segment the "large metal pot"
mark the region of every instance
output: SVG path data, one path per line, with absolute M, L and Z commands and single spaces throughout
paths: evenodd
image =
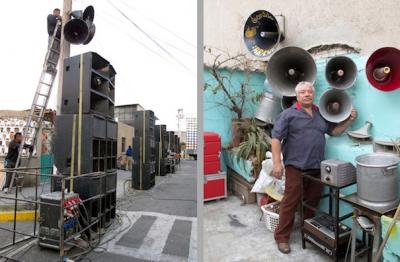
M 282 110 L 281 107 L 281 103 L 280 99 L 276 97 L 271 94 L 266 92 L 267 93 L 264 93 L 259 105 L 258 109 L 254 116 L 256 119 L 260 120 L 265 123 L 273 124 L 276 117 Z
M 371 154 L 366 154 L 356 157 L 357 169 L 357 192 L 359 199 L 372 206 L 387 208 L 396 206 L 399 202 L 398 193 L 398 164 L 400 160 L 395 154 L 385 153 L 369 153 Z

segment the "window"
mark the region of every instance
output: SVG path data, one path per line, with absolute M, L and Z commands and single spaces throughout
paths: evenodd
M 125 149 L 126 145 L 126 139 L 127 138 L 123 137 L 121 139 L 121 148 L 122 152 L 126 152 L 125 151 L 126 147 Z

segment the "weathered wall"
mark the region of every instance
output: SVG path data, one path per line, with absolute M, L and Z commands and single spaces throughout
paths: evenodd
M 125 155 L 125 152 L 129 145 L 133 147 L 133 140 L 132 140 L 134 136 L 134 127 L 128 125 L 121 122 L 118 122 L 118 128 L 117 147 L 117 157 L 122 156 L 120 155 Z M 125 151 L 122 151 L 122 137 L 124 137 L 126 138 Z
M 254 11 L 264 9 L 275 15 L 283 14 L 286 19 L 286 38 L 279 47 L 290 46 L 296 46 L 306 49 L 323 44 L 342 43 L 360 49 L 361 55 L 368 55 L 380 47 L 389 46 L 400 47 L 400 0 L 386 0 L 382 1 L 370 0 L 357 0 L 353 1 L 337 0 L 318 0 L 298 1 L 294 0 L 274 1 L 250 0 L 246 1 L 234 0 L 204 0 L 204 45 L 212 48 L 213 53 L 227 52 L 231 55 L 242 53 L 248 53 L 243 41 L 243 30 L 246 20 Z M 209 66 L 213 64 L 213 56 L 205 52 L 204 63 Z M 254 56 L 248 54 L 248 59 L 257 60 Z M 260 64 L 259 68 L 262 72 L 264 65 Z

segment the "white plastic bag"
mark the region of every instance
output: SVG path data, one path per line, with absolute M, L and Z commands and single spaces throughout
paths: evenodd
M 275 199 L 280 201 L 283 196 L 285 185 L 285 177 L 284 173 L 281 179 L 275 178 L 272 174 L 273 168 L 273 164 L 272 153 L 268 151 L 266 154 L 266 159 L 262 163 L 262 169 L 260 172 L 259 176 L 252 189 L 251 192 L 256 193 L 265 193 Z M 283 161 L 282 164 L 283 166 Z

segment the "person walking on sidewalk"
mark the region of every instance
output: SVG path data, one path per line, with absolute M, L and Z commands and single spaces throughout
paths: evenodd
M 283 253 L 290 253 L 289 241 L 294 222 L 295 212 L 301 196 L 302 178 L 301 173 L 307 170 L 320 170 L 320 163 L 324 160 L 325 142 L 325 134 L 335 136 L 344 132 L 347 128 L 357 117 L 357 111 L 353 109 L 349 117 L 342 122 L 334 126 L 330 123 L 323 119 L 317 106 L 313 104 L 314 96 L 314 88 L 312 84 L 308 82 L 300 82 L 295 89 L 297 101 L 293 106 L 285 110 L 277 117 L 272 133 L 272 143 L 271 141 L 273 160 L 273 176 L 281 178 L 285 170 L 286 179 L 284 195 L 280 205 L 279 218 L 279 223 L 274 236 L 279 250 Z M 323 188 L 322 184 L 311 181 L 307 181 L 303 186 L 304 190 L 304 197 L 307 199 L 314 199 L 320 196 Z M 313 211 L 310 209 L 305 209 L 304 214 L 305 219 L 313 216 Z M 316 207 L 318 204 L 318 199 L 309 204 Z M 284 166 L 282 165 L 281 152 L 283 155 L 283 162 Z
M 127 150 L 126 151 L 126 157 L 125 166 L 125 170 L 130 171 L 132 170 L 133 154 L 131 146 L 129 145 Z
M 15 168 L 19 153 L 19 148 L 22 141 L 22 134 L 19 132 L 17 132 L 14 137 L 14 138 L 10 143 L 8 149 L 8 153 L 5 159 L 5 162 L 4 167 L 7 168 Z M 13 172 L 7 172 L 6 175 L 6 181 L 3 189 L 7 194 L 11 181 Z M 29 148 L 29 152 L 32 153 L 33 151 L 33 146 L 31 145 L 26 144 L 25 143 L 24 148 Z M 15 185 L 15 179 L 13 185 L 14 187 Z

